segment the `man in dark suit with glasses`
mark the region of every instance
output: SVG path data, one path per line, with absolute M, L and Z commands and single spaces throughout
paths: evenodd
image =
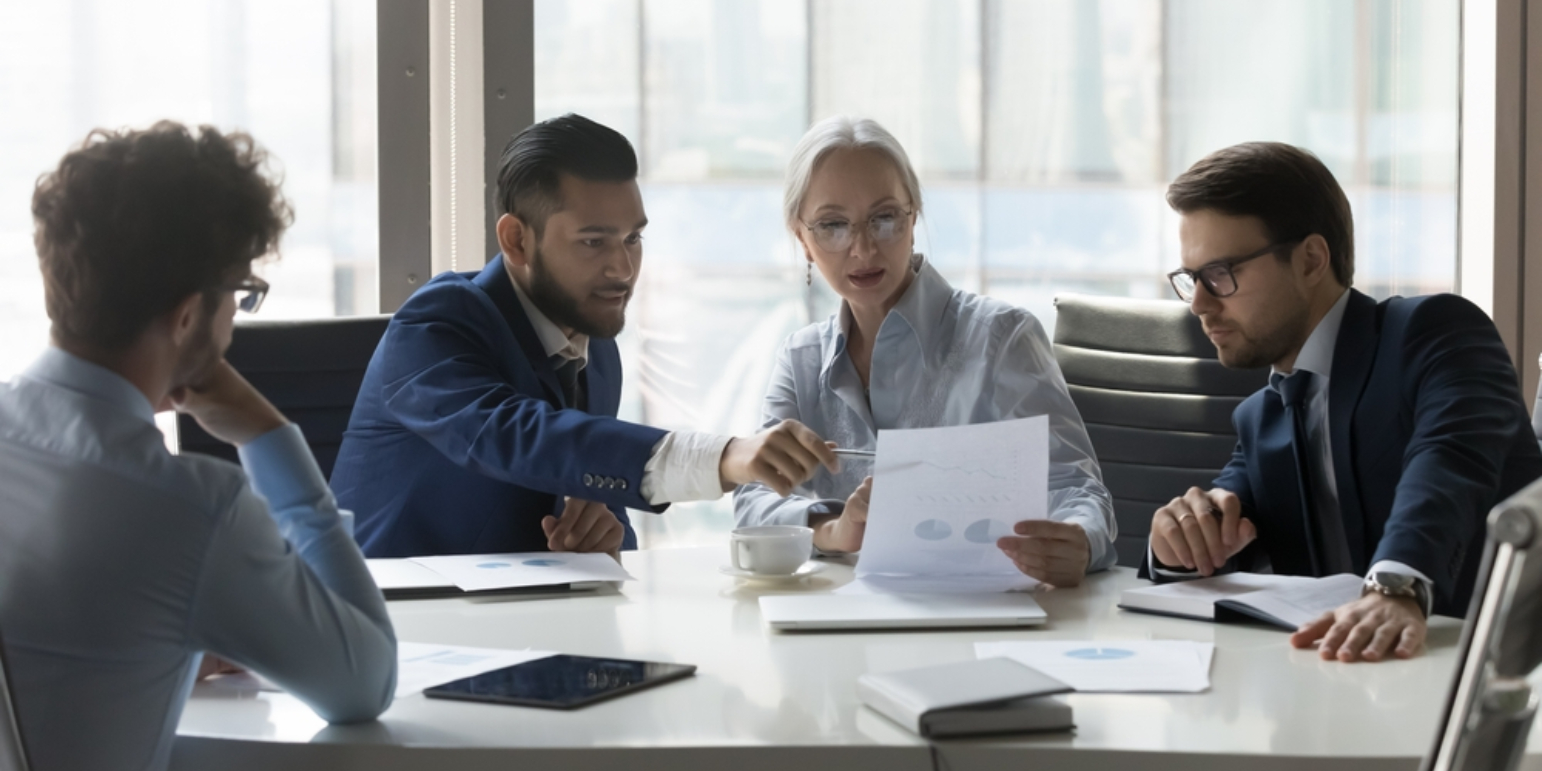
M 1319 576 L 1348 573 L 1366 576 L 1362 597 L 1298 629 L 1291 642 L 1300 648 L 1319 644 L 1323 659 L 1371 661 L 1412 656 L 1423 642 L 1429 613 L 1464 614 L 1481 554 L 1484 517 L 1492 506 L 1542 474 L 1542 453 L 1532 432 L 1511 359 L 1491 320 L 1475 305 L 1452 294 L 1378 301 L 1353 289 L 1353 223 L 1347 198 L 1323 162 L 1307 151 L 1280 143 L 1249 143 L 1220 150 L 1195 164 L 1169 187 L 1167 201 L 1181 216 L 1182 267 L 1168 275 L 1173 287 L 1199 317 L 1224 366 L 1241 368 L 1272 367 L 1270 384 L 1241 403 L 1232 419 L 1240 437 L 1233 458 L 1208 491 L 1194 487 L 1153 514 L 1148 571 L 1160 581 L 1238 570 Z

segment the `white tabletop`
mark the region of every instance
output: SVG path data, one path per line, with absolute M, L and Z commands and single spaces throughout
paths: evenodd
M 1411 660 L 1369 664 L 1322 663 L 1313 651 L 1293 650 L 1284 632 L 1260 626 L 1220 625 L 1126 612 L 1115 607 L 1120 591 L 1140 583 L 1129 568 L 1094 575 L 1079 589 L 1046 591 L 1038 598 L 1051 620 L 1045 627 L 996 631 L 778 633 L 764 628 L 756 600 L 763 592 L 828 591 L 850 580 L 852 570 L 839 562 L 795 587 L 748 586 L 718 573 L 726 548 L 632 551 L 623 562 L 638 580 L 602 594 L 552 599 L 400 601 L 389 604 L 401 640 L 693 663 L 700 668 L 692 678 L 571 712 L 425 699 L 421 694 L 398 700 L 376 724 L 329 727 L 292 696 L 270 693 L 241 695 L 200 685 L 186 706 L 173 756 L 172 768 L 337 768 L 344 764 L 374 771 L 416 768 L 655 768 L 932 769 L 931 749 L 919 738 L 860 705 L 854 685 L 858 675 L 973 658 L 976 641 L 1051 639 L 1097 640 L 1182 639 L 1215 643 L 1211 690 L 1200 694 L 1080 694 L 1071 696 L 1076 732 L 938 743 L 941 766 L 958 771 L 977 768 L 1089 769 L 1127 767 L 1237 770 L 1241 760 L 1249 771 L 1293 767 L 1310 758 L 1316 768 L 1412 768 L 1429 747 L 1454 667 L 1459 622 L 1436 618 L 1427 651 Z M 1542 730 L 1533 733 L 1527 768 L 1542 768 Z

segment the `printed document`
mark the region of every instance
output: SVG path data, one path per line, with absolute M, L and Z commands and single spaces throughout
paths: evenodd
M 1202 692 L 1210 687 L 1209 673 L 1214 650 L 1214 644 L 1175 640 L 1099 641 L 1048 641 L 975 643 L 977 658 L 1008 657 L 1066 684 L 1080 692 Z
M 395 698 L 402 698 L 439 685 L 554 655 L 552 651 L 495 649 L 398 641 L 398 673 Z M 220 689 L 282 691 L 280 687 L 254 672 L 243 672 L 218 676 L 209 682 L 212 687 Z
M 632 576 L 610 555 L 602 553 L 532 552 L 528 553 L 440 556 L 411 558 L 412 562 L 438 573 L 464 591 L 475 591 L 584 582 L 633 580 Z
M 992 423 L 934 428 L 879 431 L 870 512 L 856 573 L 859 580 L 870 576 L 931 578 L 947 576 L 981 577 L 981 591 L 1000 591 L 1012 584 L 1033 585 L 995 544 L 999 537 L 1011 534 L 1015 522 L 1047 517 L 1048 421 L 1047 415 Z

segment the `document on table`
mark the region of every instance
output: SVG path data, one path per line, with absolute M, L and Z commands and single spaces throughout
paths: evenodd
M 531 552 L 525 553 L 417 557 L 410 560 L 443 576 L 463 590 L 470 591 L 601 581 L 625 581 L 634 579 L 613 557 L 602 553 Z
M 396 697 L 400 698 L 440 685 L 480 674 L 555 655 L 552 651 L 492 649 L 449 645 L 443 645 L 398 641 L 398 673 Z
M 1120 607 L 1124 609 L 1207 620 L 1230 620 L 1226 613 L 1230 612 L 1292 630 L 1360 596 L 1363 580 L 1355 574 L 1339 574 L 1322 578 L 1234 573 L 1221 576 L 1158 585 L 1123 591 Z
M 1202 692 L 1210 687 L 1209 672 L 1214 650 L 1214 644 L 1175 640 L 1101 641 L 1048 641 L 975 643 L 977 658 L 1008 657 L 1070 686 L 1079 692 Z
M 509 650 L 398 641 L 398 670 L 395 698 L 405 697 L 439 685 L 554 655 L 551 651 L 527 650 Z M 256 672 L 244 671 L 239 673 L 219 676 L 210 681 L 211 686 L 220 689 L 279 691 L 284 690 Z
M 990 576 L 989 584 L 1001 584 L 1001 577 L 1023 576 L 995 543 L 999 537 L 1011 534 L 1015 522 L 1047 517 L 1048 437 L 1047 415 L 991 423 L 935 428 L 880 431 L 877 441 L 872 499 L 861 554 L 856 567 L 856 576 Z

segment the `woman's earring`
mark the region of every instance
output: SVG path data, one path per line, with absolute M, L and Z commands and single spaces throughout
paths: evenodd
M 807 269 L 806 276 L 806 285 L 811 287 L 812 281 L 812 263 L 810 262 L 806 264 Z

